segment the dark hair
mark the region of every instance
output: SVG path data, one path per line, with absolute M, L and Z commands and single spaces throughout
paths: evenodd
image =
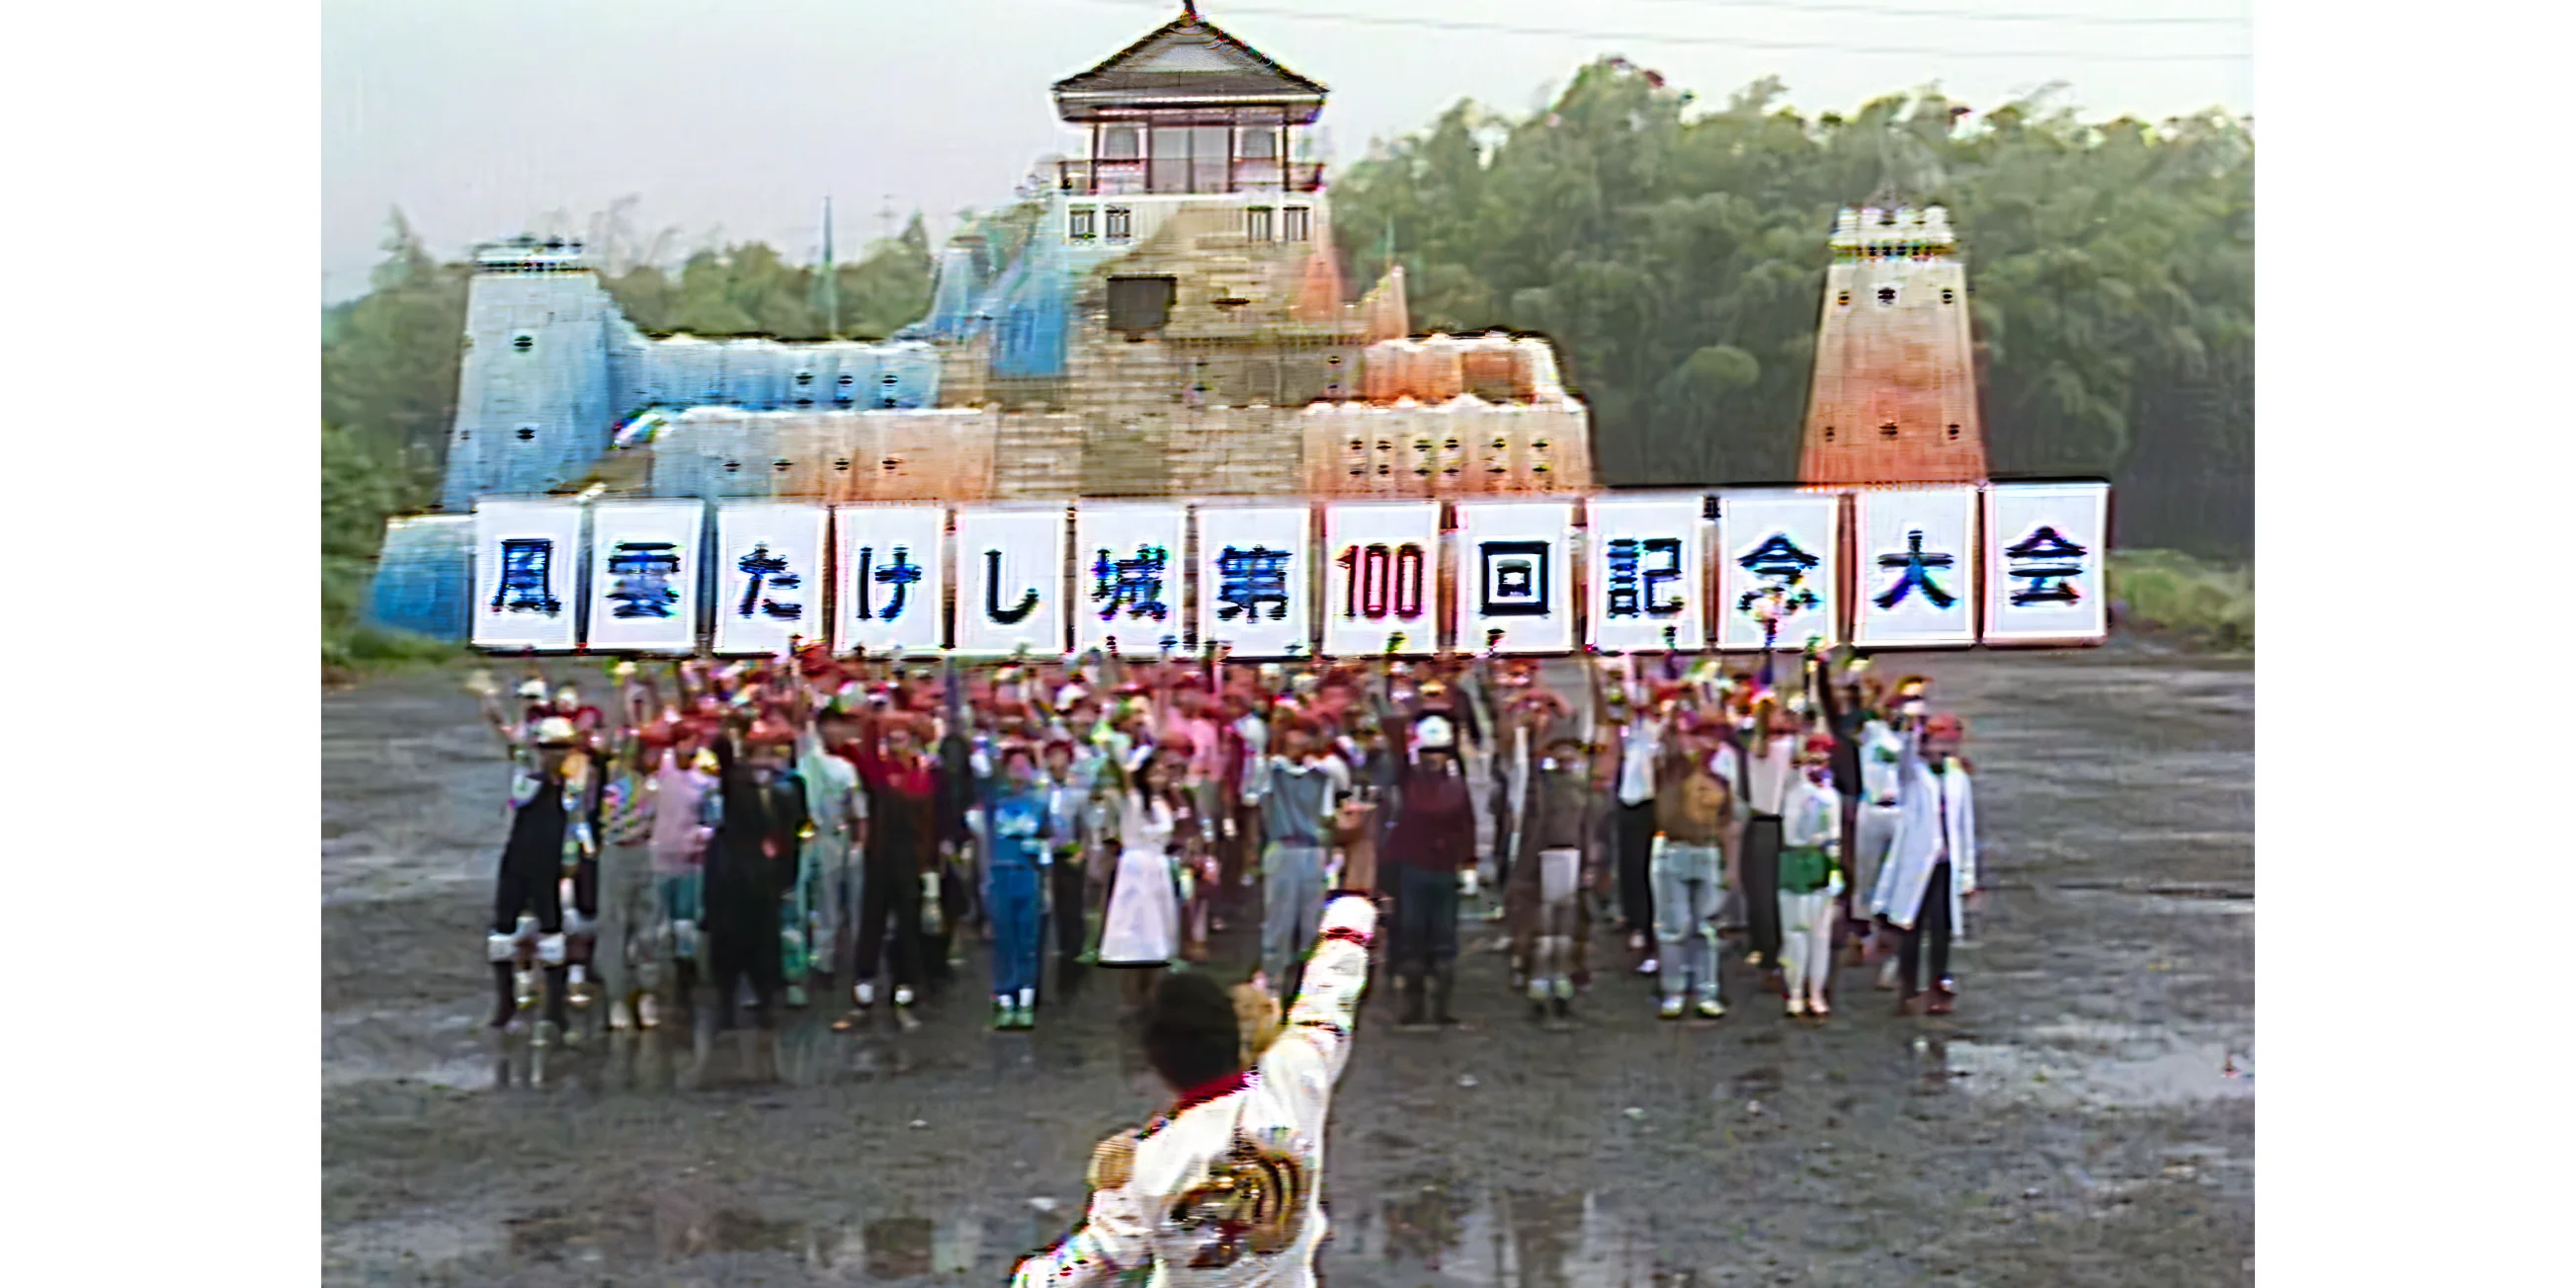
M 1232 998 L 1213 976 L 1202 972 L 1168 974 L 1155 989 L 1144 1027 L 1144 1044 L 1148 1064 L 1175 1091 L 1188 1089 L 1231 1074 L 1241 1067 L 1241 1034 Z

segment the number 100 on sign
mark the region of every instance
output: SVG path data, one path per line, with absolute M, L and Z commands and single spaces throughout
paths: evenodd
M 1432 602 L 1437 584 L 1436 554 L 1440 529 L 1438 503 L 1338 506 L 1327 511 L 1330 584 L 1326 596 L 1324 651 L 1337 655 L 1428 654 L 1436 650 L 1437 620 Z

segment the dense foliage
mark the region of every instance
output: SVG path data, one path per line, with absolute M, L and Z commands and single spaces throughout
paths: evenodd
M 1951 208 L 1968 267 L 1992 468 L 1999 474 L 2105 474 L 2117 482 L 2121 541 L 2243 558 L 2251 554 L 2253 303 L 2252 139 L 2245 125 L 2218 112 L 2152 126 L 2131 119 L 2091 125 L 2035 101 L 2003 105 L 1970 119 L 1934 91 L 1881 98 L 1850 117 L 1807 119 L 1775 106 L 1781 86 L 1765 80 L 1710 111 L 1654 74 L 1613 59 L 1586 67 L 1548 109 L 1515 121 L 1467 102 L 1340 176 L 1334 186 L 1336 230 L 1344 249 L 1370 277 L 1388 255 L 1405 266 L 1417 329 L 1540 331 L 1560 345 L 1569 378 L 1594 408 L 1600 466 L 1612 483 L 1716 483 L 1793 477 L 1835 209 L 1882 192 Z
M 1834 210 L 1882 191 L 1951 207 L 1967 256 L 1992 466 L 2000 474 L 2103 474 L 2116 481 L 2118 541 L 2240 561 L 2251 556 L 2253 333 L 2252 136 L 2219 112 L 2153 126 L 2129 119 L 2093 125 L 2034 101 L 2008 104 L 1971 119 L 1934 92 L 1885 97 L 1850 117 L 1805 118 L 1775 106 L 1781 87 L 1766 80 L 1711 111 L 1650 73 L 1613 59 L 1584 68 L 1549 109 L 1516 121 L 1465 102 L 1337 178 L 1334 190 L 1340 246 L 1364 283 L 1389 259 L 1406 265 L 1417 329 L 1540 331 L 1560 345 L 1569 379 L 1594 407 L 1600 468 L 1613 484 L 1761 481 L 1793 475 Z M 435 262 L 397 214 L 369 295 L 325 311 L 322 363 L 323 572 L 326 649 L 392 648 L 354 629 L 357 596 L 388 515 L 424 505 L 433 494 L 455 399 L 468 270 Z M 666 273 L 668 233 L 636 245 L 619 205 L 591 235 L 610 294 L 644 331 L 823 339 L 831 302 L 818 273 L 756 243 L 699 252 Z M 932 250 L 920 217 L 835 271 L 841 335 L 879 338 L 924 316 L 932 289 Z M 1024 203 L 987 222 L 988 239 L 1006 251 L 1033 213 Z

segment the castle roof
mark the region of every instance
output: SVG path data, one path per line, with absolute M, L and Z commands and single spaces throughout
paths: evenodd
M 1052 87 L 1062 120 L 1087 121 L 1120 114 L 1116 109 L 1272 106 L 1290 109 L 1292 123 L 1309 124 L 1320 111 L 1326 87 L 1294 73 L 1198 15 L 1192 2 L 1179 16 L 1089 70 L 1058 82 Z

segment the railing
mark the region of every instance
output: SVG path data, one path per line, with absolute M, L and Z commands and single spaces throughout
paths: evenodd
M 1173 195 L 1260 192 L 1317 192 L 1323 187 L 1323 166 L 1317 162 L 1294 162 L 1283 165 L 1275 160 L 1238 160 L 1230 167 L 1165 160 L 1160 165 L 1143 159 L 1124 160 L 1066 160 L 1058 163 L 1059 192 L 1092 195 Z

